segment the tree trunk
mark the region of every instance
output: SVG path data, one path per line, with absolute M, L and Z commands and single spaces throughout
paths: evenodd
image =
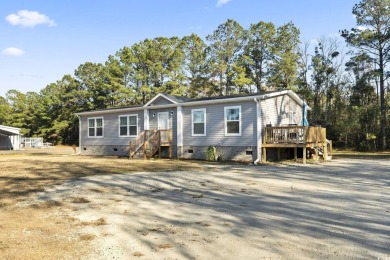
M 382 150 L 386 150 L 387 146 L 387 141 L 386 143 L 387 136 L 386 125 L 387 127 L 386 112 L 385 94 L 384 79 L 384 63 L 383 58 L 384 54 L 382 49 L 379 49 L 379 60 L 380 80 L 380 93 L 381 113 L 381 146 Z

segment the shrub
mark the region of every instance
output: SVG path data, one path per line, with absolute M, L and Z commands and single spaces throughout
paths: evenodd
M 207 148 L 206 155 L 206 160 L 211 161 L 216 161 L 217 159 L 217 154 L 216 147 L 214 146 L 210 146 Z

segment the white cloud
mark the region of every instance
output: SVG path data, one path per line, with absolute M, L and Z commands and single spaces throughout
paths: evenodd
M 368 29 L 368 27 L 364 26 L 357 26 L 357 29 L 361 31 L 364 31 Z
M 19 25 L 23 27 L 33 27 L 37 25 L 43 24 L 47 24 L 49 26 L 56 26 L 56 23 L 47 16 L 44 14 L 40 14 L 39 12 L 26 10 L 20 10 L 15 14 L 11 14 L 5 17 L 6 21 L 13 25 Z
M 222 5 L 226 4 L 231 0 L 218 0 L 216 5 L 217 7 L 221 7 Z
M 18 48 L 12 47 L 10 47 L 5 49 L 2 52 L 3 55 L 12 56 L 20 56 L 24 54 L 26 52 L 23 50 Z

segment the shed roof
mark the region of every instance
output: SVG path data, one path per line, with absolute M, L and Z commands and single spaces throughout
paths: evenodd
M 12 127 L 8 126 L 0 125 L 0 134 L 6 135 L 8 136 L 15 135 L 19 135 L 21 129 L 19 128 Z

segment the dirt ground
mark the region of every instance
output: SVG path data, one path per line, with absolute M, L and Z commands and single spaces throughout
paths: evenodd
M 124 158 L 83 156 L 75 155 L 72 148 L 52 149 L 43 150 L 2 152 L 0 156 L 0 259 L 126 259 L 132 258 L 149 259 L 390 259 L 390 157 L 340 157 L 328 163 L 302 165 L 298 164 L 257 166 L 242 164 L 214 163 L 174 160 L 128 160 Z

